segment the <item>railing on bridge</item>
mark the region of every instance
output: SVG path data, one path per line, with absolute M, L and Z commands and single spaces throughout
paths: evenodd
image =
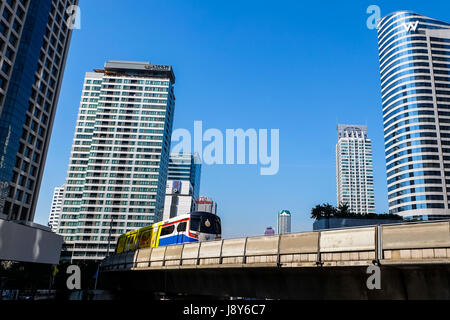
M 101 262 L 101 271 L 147 270 L 158 269 L 255 267 L 302 267 L 333 266 L 366 266 L 374 263 L 391 264 L 450 263 L 450 221 L 436 221 L 434 222 L 425 222 L 340 229 L 280 235 L 231 239 L 224 239 L 219 241 L 203 242 L 142 249 L 108 257 Z

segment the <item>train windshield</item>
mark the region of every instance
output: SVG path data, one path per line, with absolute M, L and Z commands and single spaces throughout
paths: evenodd
M 195 231 L 203 233 L 214 234 L 221 234 L 221 222 L 219 217 L 214 215 L 193 215 L 191 218 L 191 222 L 190 227 L 191 231 Z

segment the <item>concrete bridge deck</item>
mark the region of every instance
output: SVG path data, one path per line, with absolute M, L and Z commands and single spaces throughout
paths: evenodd
M 427 222 L 376 226 L 356 228 L 300 233 L 272 236 L 226 239 L 220 241 L 202 242 L 142 249 L 108 257 L 101 264 L 101 271 L 147 270 L 209 268 L 258 267 L 296 267 L 367 266 L 372 264 L 376 261 L 383 265 L 402 264 L 450 263 L 450 221 L 443 222 Z
M 404 299 L 413 297 L 450 299 L 450 221 L 439 221 L 375 226 L 347 229 L 331 230 L 272 236 L 241 238 L 143 249 L 108 257 L 101 264 L 102 283 L 111 288 L 136 289 L 178 293 L 229 296 L 245 296 L 271 298 L 366 298 L 375 297 Z M 366 287 L 367 267 L 375 264 L 381 267 L 383 289 L 373 293 Z

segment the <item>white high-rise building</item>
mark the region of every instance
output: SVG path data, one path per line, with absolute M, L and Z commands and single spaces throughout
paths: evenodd
M 73 260 L 96 260 L 103 259 L 107 253 L 113 251 L 119 235 L 129 231 L 147 226 L 162 220 L 175 102 L 174 89 L 175 77 L 171 66 L 154 65 L 142 62 L 111 61 L 106 63 L 104 69 L 86 73 L 85 80 L 67 176 L 58 234 L 64 235 L 65 245 L 68 251 L 73 253 Z
M 163 220 L 167 220 L 174 217 L 182 215 L 192 213 L 195 209 L 195 202 L 193 196 L 194 189 L 190 181 L 184 180 L 167 180 L 166 192 L 164 210 Z
M 371 141 L 368 137 L 367 126 L 345 125 L 338 125 L 338 140 L 336 148 L 336 169 L 337 191 L 337 205 L 347 204 L 351 212 L 357 214 L 363 214 L 375 213 L 372 149 Z
M 277 225 L 278 233 L 279 234 L 286 234 L 291 233 L 291 215 L 290 211 L 286 210 L 283 210 L 278 213 Z
M 53 232 L 57 232 L 58 228 L 62 202 L 63 198 L 64 189 L 64 185 L 60 187 L 56 187 L 54 190 L 53 196 L 50 213 L 49 216 L 49 220 L 48 224 L 50 228 L 51 228 Z

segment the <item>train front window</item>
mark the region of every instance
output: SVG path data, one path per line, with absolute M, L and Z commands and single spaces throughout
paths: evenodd
M 214 234 L 220 234 L 221 232 L 221 225 L 220 220 L 217 216 L 211 216 L 207 215 L 209 216 L 193 216 L 191 219 L 191 231 L 195 231 L 203 233 Z
M 215 221 L 215 232 L 216 230 L 215 234 L 221 234 L 221 222 L 219 218 L 216 218 Z
M 191 217 L 190 226 L 190 230 L 193 231 L 199 232 L 200 230 L 200 217 L 198 216 L 193 216 Z

